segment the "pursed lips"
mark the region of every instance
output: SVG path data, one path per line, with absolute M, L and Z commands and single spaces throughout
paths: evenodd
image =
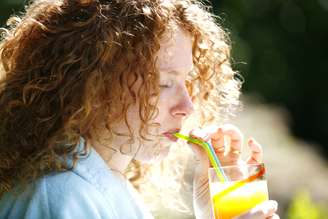
M 174 142 L 175 142 L 179 139 L 172 134 L 176 133 L 180 131 L 180 129 L 172 129 L 168 131 L 163 133 L 163 135 L 169 139 L 170 140 Z

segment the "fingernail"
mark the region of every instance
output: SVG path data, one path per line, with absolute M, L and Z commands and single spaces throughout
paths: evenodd
M 207 134 L 204 130 L 200 129 L 196 129 L 192 131 L 191 135 L 195 137 L 201 138 L 205 138 L 207 135 Z
M 278 202 L 274 201 L 275 205 L 274 203 L 275 206 L 275 209 L 278 209 Z
M 270 200 L 270 203 L 275 210 L 279 209 L 278 208 L 278 204 L 277 201 L 273 200 Z

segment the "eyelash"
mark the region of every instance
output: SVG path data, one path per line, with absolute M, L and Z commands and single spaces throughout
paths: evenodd
M 170 80 L 170 82 L 163 82 L 165 83 L 158 85 L 162 88 L 169 88 L 173 86 L 173 84 Z

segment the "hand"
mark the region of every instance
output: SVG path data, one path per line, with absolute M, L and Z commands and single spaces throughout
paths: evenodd
M 244 214 L 233 219 L 279 219 L 280 217 L 276 214 L 274 213 L 276 212 L 278 207 L 278 203 L 275 201 L 270 200 L 270 201 L 263 202 Z
M 236 126 L 229 124 L 223 124 L 225 125 L 214 127 L 216 126 L 207 127 L 201 130 L 192 130 L 190 134 L 193 137 L 211 143 L 220 161 L 222 166 L 246 163 L 240 157 L 243 140 L 243 134 Z M 196 158 L 196 165 L 193 184 L 193 198 L 196 218 L 209 218 L 211 210 L 208 177 L 208 169 L 211 165 L 206 153 L 202 147 L 194 144 L 190 144 Z M 251 154 L 246 161 L 247 164 L 261 163 L 263 154 L 261 145 L 253 138 L 248 138 L 247 144 L 251 151 Z M 225 137 L 228 137 L 229 142 L 225 142 Z M 261 211 L 259 210 L 255 212 Z
M 213 126 L 207 127 L 203 129 L 192 130 L 190 134 L 193 137 L 205 141 L 210 142 L 214 149 L 220 161 L 222 166 L 233 165 L 244 163 L 240 155 L 243 142 L 243 135 L 239 128 L 231 124 L 225 124 L 220 126 Z M 251 154 L 245 162 L 251 164 L 257 163 L 261 163 L 263 154 L 262 147 L 255 139 L 250 137 L 247 142 L 247 144 L 251 151 Z M 208 157 L 206 153 L 200 145 L 190 144 L 191 147 L 195 155 L 197 162 L 197 164 L 206 169 L 206 175 L 207 173 L 207 169 L 212 166 L 209 161 Z M 228 137 L 229 142 L 224 142 L 225 137 Z

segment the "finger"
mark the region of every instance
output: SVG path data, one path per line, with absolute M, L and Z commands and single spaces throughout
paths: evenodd
M 251 155 L 250 156 L 247 160 L 247 163 L 250 164 L 261 163 L 263 159 L 263 150 L 261 145 L 253 138 L 249 138 L 248 143 L 248 145 L 251 151 Z
M 211 143 L 214 149 L 215 153 L 219 156 L 223 156 L 225 151 L 225 147 L 224 134 L 222 131 L 222 129 L 218 128 L 216 132 L 211 135 Z
M 211 141 L 210 142 L 212 145 L 216 153 L 217 154 L 222 153 L 224 152 L 224 148 L 223 135 L 222 138 L 214 138 L 213 140 L 212 136 L 217 133 L 218 127 L 213 125 L 212 126 L 208 126 L 201 129 L 194 129 L 190 132 L 190 136 L 193 138 L 194 138 L 207 142 Z
M 224 134 L 229 136 L 230 138 L 229 141 L 229 147 L 227 147 L 226 152 L 226 154 L 232 158 L 237 159 L 240 157 L 242 146 L 243 136 L 241 132 L 238 132 L 237 134 L 236 130 L 230 130 L 224 133 Z M 234 138 L 230 137 L 231 136 L 234 136 Z
M 216 138 L 220 138 L 221 142 L 224 141 L 224 136 L 228 137 L 228 141 L 226 146 L 226 154 L 232 157 L 239 158 L 243 140 L 243 135 L 239 128 L 231 124 L 225 124 L 219 128 L 217 134 L 213 137 Z
M 209 136 L 207 132 L 201 129 L 194 129 L 190 131 L 189 136 L 195 139 L 198 139 L 202 141 L 208 141 L 210 137 Z M 201 146 L 193 143 L 189 141 L 187 143 L 191 145 L 194 152 L 199 155 L 204 153 L 204 152 Z
M 278 204 L 276 201 L 270 200 L 262 203 L 253 208 L 249 211 L 237 217 L 239 219 L 259 219 L 274 217 L 276 210 L 277 212 Z
M 204 150 L 200 145 L 192 143 L 188 141 L 188 143 L 190 146 L 195 155 L 195 161 L 200 164 L 206 168 L 209 168 L 210 164 L 210 162 Z M 207 141 L 209 140 L 209 136 L 206 131 L 199 129 L 194 129 L 188 134 L 193 138 L 198 139 L 203 141 Z
M 280 219 L 279 215 L 275 214 L 274 214 L 271 216 L 266 218 L 269 219 Z
M 258 205 L 249 212 L 250 214 L 251 215 L 255 217 L 253 218 L 267 218 L 273 216 L 273 214 L 277 211 L 278 207 L 278 203 L 277 202 L 273 200 L 268 200 L 270 201 L 263 202 L 263 203 Z
M 191 129 L 190 135 L 193 139 L 194 138 L 204 141 L 209 141 L 210 139 L 210 134 L 206 131 L 208 130 L 202 129 L 193 129 L 192 131 Z

